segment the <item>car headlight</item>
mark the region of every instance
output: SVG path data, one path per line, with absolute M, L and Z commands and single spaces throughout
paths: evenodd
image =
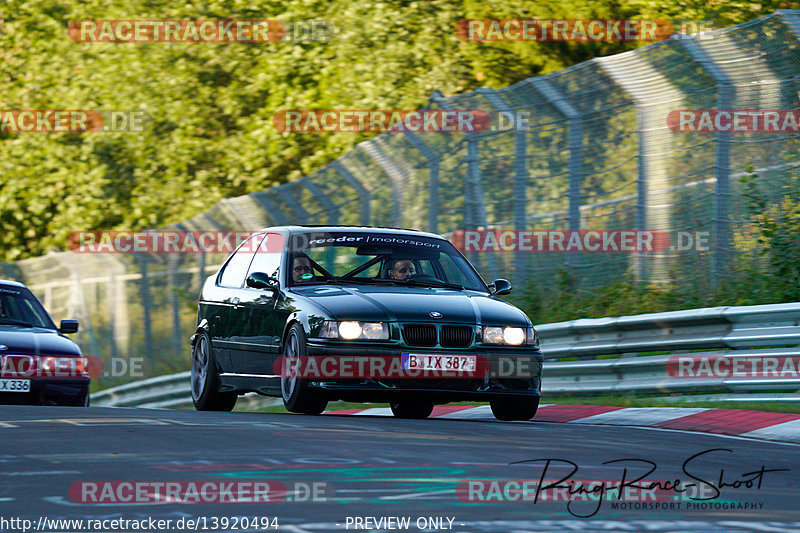
M 539 339 L 538 334 L 533 326 L 526 328 L 526 345 L 532 345 L 539 346 Z
M 506 344 L 511 345 L 522 345 L 525 341 L 526 337 L 525 332 L 522 328 L 514 327 L 507 327 L 503 329 L 503 338 Z
M 490 344 L 502 344 L 503 340 L 503 327 L 484 327 L 483 334 L 483 342 Z
M 483 342 L 487 344 L 502 344 L 515 346 L 519 346 L 525 343 L 528 339 L 528 333 L 525 328 L 515 327 L 484 326 L 483 331 Z
M 362 331 L 362 325 L 358 322 L 348 321 L 344 321 L 339 323 L 338 333 L 341 338 L 348 340 L 352 340 L 357 339 L 361 335 Z
M 388 324 L 382 322 L 336 321 L 324 321 L 321 331 L 321 338 L 329 338 L 349 340 L 389 340 L 389 331 Z

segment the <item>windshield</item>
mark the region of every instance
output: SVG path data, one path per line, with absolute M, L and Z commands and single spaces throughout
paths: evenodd
M 346 232 L 296 234 L 292 236 L 289 272 L 290 284 L 327 283 L 378 284 L 439 287 L 461 290 L 466 289 L 487 292 L 486 286 L 474 270 L 452 244 L 444 240 L 411 235 Z
M 55 326 L 49 316 L 36 298 L 30 293 L 27 290 L 7 287 L 0 287 L 0 325 L 15 325 L 25 327 L 40 327 L 44 328 L 55 329 Z

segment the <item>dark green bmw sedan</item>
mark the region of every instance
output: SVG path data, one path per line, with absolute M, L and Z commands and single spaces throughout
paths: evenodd
M 288 411 L 319 415 L 330 401 L 388 402 L 396 417 L 424 418 L 430 415 L 434 405 L 460 401 L 488 401 L 496 418 L 503 420 L 529 420 L 535 415 L 540 399 L 542 356 L 532 322 L 522 311 L 497 297 L 511 291 L 510 283 L 500 278 L 487 286 L 469 262 L 449 241 L 438 235 L 409 230 L 342 226 L 293 226 L 269 228 L 252 233 L 205 283 L 199 300 L 197 329 L 191 339 L 192 353 L 191 392 L 197 410 L 232 410 L 239 395 L 249 392 L 281 397 Z

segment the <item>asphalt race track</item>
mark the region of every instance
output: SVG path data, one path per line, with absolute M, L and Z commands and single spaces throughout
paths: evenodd
M 29 520 L 30 531 L 87 531 L 86 527 L 55 528 L 52 519 L 112 520 L 171 520 L 169 528 L 150 527 L 147 531 L 265 531 L 265 524 L 277 516 L 278 531 L 466 531 L 471 532 L 528 531 L 800 531 L 800 446 L 671 430 L 533 422 L 519 423 L 443 419 L 403 420 L 382 417 L 312 416 L 252 413 L 210 413 L 133 409 L 0 406 L 0 518 Z M 578 468 L 568 480 L 620 480 L 626 467 L 628 481 L 654 467 L 647 480 L 696 482 L 694 497 L 710 497 L 712 486 L 721 487 L 717 498 L 704 502 L 664 489 L 654 501 L 664 508 L 642 508 L 650 499 L 633 489 L 626 499 L 566 501 L 565 492 L 544 492 L 539 501 L 519 501 L 520 491 L 507 493 L 517 501 L 474 501 L 490 492 L 462 492 L 468 480 L 495 480 L 539 480 L 547 464 L 540 459 L 551 459 L 544 480 L 564 477 L 574 468 Z M 144 503 L 113 501 L 122 491 L 102 497 L 102 487 L 118 487 L 121 481 L 143 484 L 158 482 L 269 482 L 272 496 L 280 484 L 288 492 L 270 503 L 149 501 Z M 23 531 L 17 526 L 0 523 L 0 531 Z M 401 529 L 391 516 L 408 520 L 408 527 Z M 235 517 L 248 517 L 248 521 L 232 526 Z M 186 519 L 204 519 L 187 528 Z M 98 492 L 83 492 L 90 483 Z M 637 461 L 604 463 L 624 459 Z

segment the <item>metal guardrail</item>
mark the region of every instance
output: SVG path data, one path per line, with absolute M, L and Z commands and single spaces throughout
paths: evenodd
M 191 405 L 192 401 L 190 389 L 190 371 L 177 373 L 133 382 L 94 393 L 90 398 L 92 406 L 135 407 L 166 408 L 173 408 Z
M 800 377 L 674 377 L 668 371 L 668 363 L 677 356 L 717 358 L 774 358 L 780 361 L 800 357 L 800 303 L 738 307 L 719 307 L 598 319 L 584 319 L 536 326 L 545 358 L 543 393 L 548 396 L 570 395 L 667 394 L 706 394 L 671 398 L 680 401 L 730 399 L 756 401 L 795 401 L 800 398 Z M 127 384 L 92 394 L 92 405 L 128 407 L 174 408 L 191 405 L 188 371 Z M 706 396 L 721 393 L 725 396 Z
M 715 377 L 711 371 L 707 377 L 677 377 L 668 372 L 668 363 L 676 357 L 707 358 L 710 362 L 717 358 L 771 358 L 784 362 L 791 357 L 800 357 L 800 303 L 733 307 L 719 307 L 611 318 L 589 319 L 542 325 L 537 327 L 546 361 L 542 386 L 547 395 L 630 394 L 742 393 L 774 391 L 774 394 L 746 395 L 739 398 L 753 401 L 798 399 L 782 392 L 800 390 L 800 374 L 789 377 L 760 377 L 751 375 L 739 377 Z M 679 400 L 693 400 L 692 395 Z
M 170 375 L 165 375 L 129 383 L 97 392 L 91 395 L 91 406 L 119 407 L 133 407 L 163 409 L 172 409 L 193 408 L 190 386 L 190 370 Z M 282 404 L 280 399 L 263 397 L 256 394 L 247 394 L 239 399 L 237 405 L 250 409 L 257 409 Z

